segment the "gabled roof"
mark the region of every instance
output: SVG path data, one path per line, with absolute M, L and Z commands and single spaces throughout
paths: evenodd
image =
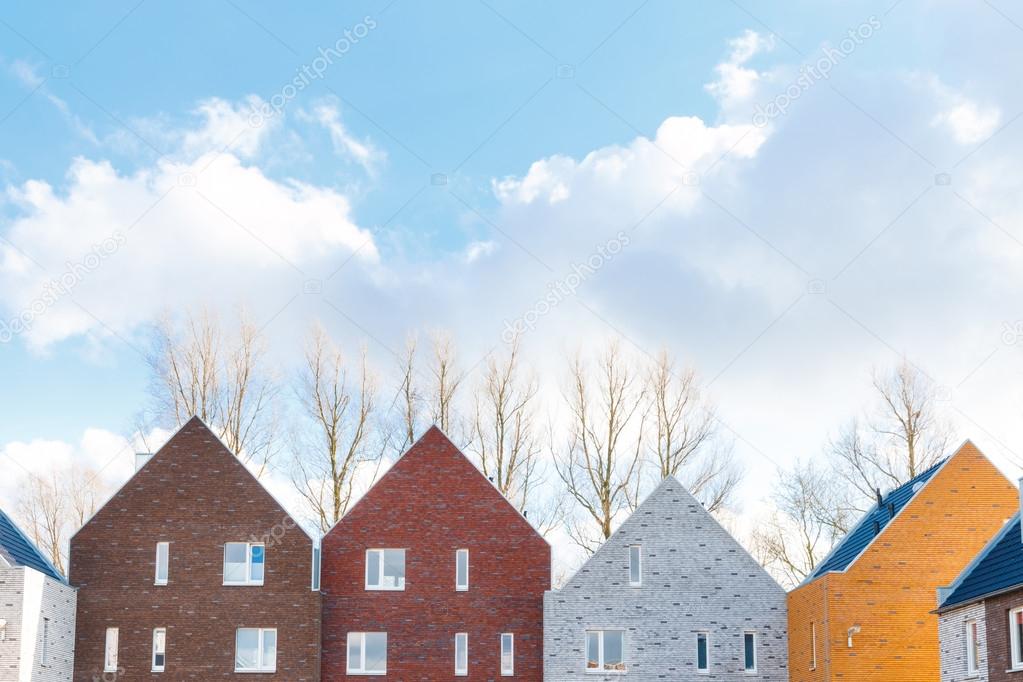
M 922 490 L 924 486 L 949 459 L 942 460 L 904 484 L 896 488 L 883 497 L 881 503 L 868 512 L 860 521 L 816 568 L 805 582 L 813 580 L 829 572 L 846 570 L 862 553 L 893 518 Z M 875 523 L 880 529 L 875 533 Z
M 949 588 L 939 606 L 939 612 L 978 601 L 988 596 L 1023 587 L 1023 534 L 1020 514 L 1016 513 L 1003 527 Z
M 20 529 L 4 512 L 0 509 L 0 556 L 9 564 L 13 566 L 25 566 L 36 570 L 58 581 L 65 582 L 64 578 L 54 566 Z

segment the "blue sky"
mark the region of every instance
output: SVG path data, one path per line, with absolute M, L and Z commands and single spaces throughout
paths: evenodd
M 1023 257 L 1021 182 L 1023 14 L 1006 2 L 931 0 L 823 2 L 416 2 L 401 0 L 300 9 L 269 2 L 134 2 L 85 7 L 43 2 L 5 4 L 0 16 L 0 309 L 9 321 L 37 299 L 43 285 L 119 230 L 125 243 L 0 349 L 0 448 L 31 454 L 33 443 L 101 459 L 87 433 L 122 434 L 145 401 L 144 332 L 158 315 L 203 303 L 226 310 L 243 304 L 262 322 L 285 370 L 311 321 L 320 320 L 348 348 L 366 339 L 384 363 L 410 328 L 450 328 L 472 360 L 497 344 L 505 324 L 534 308 L 551 286 L 623 230 L 630 244 L 535 324 L 526 346 L 556 395 L 558 370 L 570 349 L 619 334 L 641 355 L 665 346 L 704 375 L 750 472 L 743 493 L 755 502 L 776 465 L 818 453 L 821 445 L 869 397 L 869 370 L 907 356 L 947 390 L 949 417 L 1013 476 L 1023 464 L 1021 360 L 1016 338 Z M 357 37 L 316 77 L 257 127 L 250 117 L 347 33 Z M 827 76 L 798 86 L 801 73 L 836 51 Z M 758 120 L 756 114 L 785 97 L 785 113 Z M 849 30 L 862 35 L 843 50 Z

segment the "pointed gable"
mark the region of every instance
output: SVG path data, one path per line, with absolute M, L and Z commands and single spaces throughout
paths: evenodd
M 0 557 L 12 566 L 25 566 L 38 571 L 56 580 L 63 582 L 64 578 L 52 563 L 30 539 L 21 530 L 7 514 L 0 510 Z

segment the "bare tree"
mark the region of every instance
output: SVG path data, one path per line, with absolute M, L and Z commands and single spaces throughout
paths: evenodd
M 662 351 L 652 362 L 647 377 L 647 391 L 651 404 L 653 438 L 649 439 L 649 447 L 658 466 L 659 480 L 672 476 L 678 477 L 694 496 L 698 498 L 709 511 L 715 511 L 725 504 L 741 480 L 741 473 L 733 458 L 730 444 L 723 444 L 717 428 L 716 408 L 703 394 L 694 369 L 688 367 L 679 369 L 666 351 Z
M 527 375 L 521 365 L 521 349 L 517 339 L 505 357 L 499 358 L 492 355 L 488 358 L 485 372 L 475 394 L 469 447 L 474 451 L 483 472 L 518 510 L 529 517 L 541 532 L 549 532 L 560 521 L 561 499 L 553 494 L 543 503 L 538 499 L 544 482 L 541 461 L 544 443 L 537 415 L 539 383 L 535 375 Z
M 838 539 L 846 534 L 851 526 L 853 514 L 846 501 L 842 484 L 829 473 L 821 471 L 811 463 L 803 464 L 797 462 L 793 468 L 779 473 L 779 485 L 772 498 L 777 509 L 753 531 L 754 555 L 784 584 L 790 587 L 797 585 L 810 575 Z
M 230 340 L 226 337 L 216 317 L 204 311 L 187 315 L 180 327 L 167 317 L 157 326 L 149 359 L 152 377 L 150 389 L 158 417 L 174 426 L 180 425 L 195 414 L 212 427 L 230 449 L 247 461 L 252 460 L 259 465 L 258 473 L 262 475 L 274 455 L 277 430 L 276 407 L 277 385 L 265 367 L 265 347 L 255 326 L 242 315 L 235 335 Z
M 569 442 L 565 453 L 557 459 L 555 468 L 570 497 L 582 512 L 584 520 L 570 525 L 568 531 L 574 542 L 590 553 L 611 534 L 616 516 L 630 501 L 630 488 L 636 484 L 642 444 L 642 428 L 644 397 L 642 382 L 633 366 L 622 354 L 617 341 L 611 341 L 600 358 L 594 380 L 590 379 L 588 368 L 578 355 L 573 360 L 570 371 L 570 386 L 566 395 L 569 411 Z M 592 523 L 597 525 L 596 537 L 592 531 Z
M 430 371 L 434 383 L 431 392 L 431 416 L 435 424 L 450 437 L 453 437 L 454 421 L 454 403 L 456 393 L 465 376 L 457 367 L 455 350 L 451 335 L 447 332 L 438 330 L 430 333 L 433 352 L 432 365 Z
M 414 442 L 417 434 L 419 415 L 423 398 L 419 389 L 416 374 L 416 363 L 418 340 L 414 334 L 408 334 L 403 355 L 399 357 L 400 383 L 395 402 L 399 408 L 401 428 L 401 437 L 395 440 L 396 448 L 396 454 L 400 455 Z
M 891 489 L 911 479 L 935 464 L 946 452 L 952 433 L 950 425 L 941 418 L 938 408 L 938 388 L 921 371 L 904 360 L 887 372 L 874 372 L 872 381 L 877 397 L 877 403 L 864 419 L 853 419 L 829 445 L 830 453 L 842 478 L 854 489 L 861 500 L 860 508 L 866 508 L 875 497 L 875 491 Z
M 313 329 L 305 357 L 305 364 L 297 386 L 297 397 L 311 430 L 310 446 L 295 454 L 296 468 L 293 479 L 297 489 L 314 513 L 321 530 L 325 531 L 331 528 L 347 510 L 352 498 L 357 471 L 363 463 L 379 460 L 382 453 L 375 446 L 372 430 L 372 421 L 376 408 L 376 386 L 368 367 L 367 353 L 363 348 L 357 377 L 350 379 L 349 370 L 341 352 L 330 340 L 322 328 Z

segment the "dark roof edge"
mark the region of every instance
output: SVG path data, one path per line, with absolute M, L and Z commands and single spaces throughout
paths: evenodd
M 983 600 L 988 597 L 1008 590 L 1017 589 L 1014 587 L 1001 589 L 982 595 L 951 604 L 947 601 L 958 588 L 987 557 L 1015 526 L 1016 522 L 1020 519 L 1022 513 L 1018 512 L 1010 518 L 988 542 L 985 546 L 970 562 L 950 585 L 938 588 L 945 593 L 944 599 L 940 601 L 934 613 L 943 612 L 972 603 Z
M 66 576 L 54 566 L 52 562 L 24 532 L 16 522 L 5 512 L 0 511 L 14 530 L 19 534 L 44 563 L 63 584 L 69 584 Z M 27 568 L 33 568 L 22 564 L 16 564 L 19 566 L 23 566 Z M 51 578 L 54 576 L 46 576 Z

